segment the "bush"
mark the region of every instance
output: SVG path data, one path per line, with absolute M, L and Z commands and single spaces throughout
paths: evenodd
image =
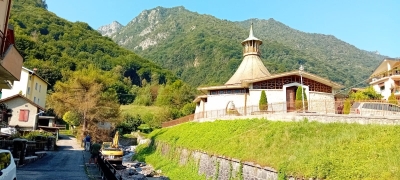
M 264 90 L 261 91 L 261 96 L 259 102 L 259 108 L 261 111 L 265 111 L 268 110 L 268 102 L 266 94 Z

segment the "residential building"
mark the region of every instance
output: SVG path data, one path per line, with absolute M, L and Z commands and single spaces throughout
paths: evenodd
M 271 74 L 262 62 L 260 48 L 262 41 L 253 35 L 253 30 L 251 25 L 248 38 L 241 43 L 243 47 L 243 59 L 237 70 L 225 84 L 220 86 L 201 87 L 197 88 L 204 94 L 197 97 L 193 102 L 196 102 L 195 119 L 226 116 L 232 108 L 238 111 L 233 114 L 238 115 L 246 115 L 253 114 L 261 111 L 258 108 L 261 92 L 264 90 L 267 96 L 269 105 L 267 111 L 286 112 L 295 112 L 295 102 L 297 89 L 303 86 L 307 99 L 305 99 L 306 103 L 313 101 L 321 101 L 323 105 L 316 103 L 308 104 L 306 111 L 318 112 L 322 112 L 326 113 L 326 109 L 336 110 L 335 95 L 343 86 L 329 80 L 302 70 L 297 70 L 276 74 Z
M 21 70 L 23 62 L 23 58 L 16 48 L 15 45 L 15 41 L 13 27 L 8 24 L 10 15 L 10 12 L 12 4 L 12 0 L 0 0 L 0 89 L 7 89 L 11 88 L 12 81 L 18 81 L 20 78 Z
M 13 84 L 11 89 L 6 89 L 2 91 L 2 94 L 1 99 L 4 99 L 13 96 L 17 94 L 21 94 L 30 100 L 42 107 L 45 107 L 46 103 L 47 90 L 47 86 L 50 84 L 42 78 L 36 73 L 36 69 L 32 70 L 22 67 L 22 69 L 20 75 L 20 80 L 18 81 L 14 81 L 14 84 Z
M 38 122 L 39 116 L 45 109 L 37 104 L 33 102 L 24 96 L 20 94 L 16 94 L 16 95 L 3 99 L 0 100 L 0 104 L 1 103 L 7 104 L 8 108 L 12 109 L 12 115 L 9 120 L 8 124 L 10 127 L 14 127 L 19 131 L 28 131 L 37 130 L 38 128 Z
M 396 98 L 400 100 L 400 59 L 392 58 L 385 58 L 377 67 L 369 78 L 369 83 L 372 87 L 373 85 L 374 90 L 382 95 L 384 100 L 388 100 L 389 96 L 393 93 L 396 97 Z

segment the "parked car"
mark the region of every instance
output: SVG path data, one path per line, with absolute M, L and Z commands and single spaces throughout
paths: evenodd
M 14 161 L 14 159 L 10 151 L 8 150 L 0 149 L 0 180 L 16 180 L 16 165 Z
M 1 128 L 1 133 L 4 134 L 8 135 L 12 135 L 17 133 L 17 130 L 16 129 L 11 127 L 6 127 L 8 128 Z
M 400 106 L 393 104 L 388 103 L 372 102 L 355 102 L 350 109 L 350 114 L 357 114 L 369 116 L 374 116 L 372 115 L 381 116 L 400 116 Z

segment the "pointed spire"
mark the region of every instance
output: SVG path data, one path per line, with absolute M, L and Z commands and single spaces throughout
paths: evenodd
M 242 44 L 247 41 L 254 40 L 262 42 L 261 41 L 261 40 L 255 37 L 253 33 L 253 23 L 251 23 L 250 32 L 249 33 L 249 37 L 247 39 L 242 42 Z
M 248 39 L 254 39 L 255 38 L 253 34 L 253 23 L 251 23 L 251 25 Z M 256 39 L 257 39 L 257 38 L 256 37 Z

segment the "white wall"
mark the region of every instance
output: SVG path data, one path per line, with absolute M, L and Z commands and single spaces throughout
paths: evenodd
M 205 111 L 218 110 L 225 109 L 230 101 L 233 101 L 235 107 L 244 107 L 245 103 L 245 94 L 222 94 L 218 95 L 208 95 L 207 104 L 206 108 L 205 106 Z
M 27 94 L 27 89 L 29 73 L 27 70 L 23 69 L 21 71 L 20 81 L 14 81 L 11 89 L 4 89 L 2 90 L 2 94 L 1 99 L 5 99 L 5 98 L 18 94 L 21 90 L 22 94 L 22 95 L 26 96 Z
M 245 94 L 222 94 L 218 95 L 208 95 L 207 102 L 202 101 L 197 105 L 195 111 L 196 115 L 195 119 L 199 118 L 214 117 L 220 117 L 226 115 L 224 110 L 229 102 L 232 101 L 234 102 L 236 108 L 238 108 L 239 113 L 244 113 L 244 110 L 240 109 L 245 106 Z M 308 86 L 303 86 L 309 103 L 309 111 L 313 111 L 324 112 L 328 109 L 334 109 L 334 93 L 310 92 Z M 284 85 L 282 89 L 264 89 L 269 104 L 268 111 L 284 112 L 287 110 L 286 99 L 286 88 L 296 86 L 301 86 L 301 83 L 292 83 Z M 258 106 L 261 95 L 262 89 L 252 89 L 252 85 L 250 85 L 249 93 L 247 96 L 247 102 L 246 104 L 247 108 L 246 113 L 249 114 L 254 111 L 259 111 Z M 203 110 L 203 105 L 205 106 L 204 111 L 206 112 L 204 115 L 200 114 Z
M 45 107 L 46 103 L 47 91 L 47 83 L 41 79 L 36 75 L 30 75 L 29 71 L 23 68 L 22 67 L 20 81 L 14 81 L 13 87 L 10 89 L 4 89 L 2 95 L 1 99 L 3 99 L 17 94 L 20 92 L 27 98 L 42 107 Z M 28 91 L 29 88 L 29 93 Z
M 110 122 L 99 122 L 98 121 L 97 126 L 102 129 L 107 129 L 107 130 L 111 129 L 112 125 Z
M 37 118 L 38 108 L 29 103 L 25 100 L 21 98 L 14 98 L 5 102 L 9 108 L 13 110 L 12 115 L 10 119 L 9 125 L 11 126 L 15 126 L 17 125 L 21 127 L 32 127 L 32 130 L 34 126 L 35 127 L 37 120 Z M 19 114 L 21 109 L 25 109 L 29 110 L 29 118 L 27 122 L 19 121 Z
M 388 99 L 391 94 L 391 88 L 394 87 L 395 82 L 394 81 L 394 80 L 390 78 L 389 77 L 386 81 L 377 83 L 372 85 L 375 91 L 383 96 L 383 99 L 389 100 Z M 378 85 L 382 83 L 384 83 L 384 88 L 385 89 L 381 90 L 381 86 Z

